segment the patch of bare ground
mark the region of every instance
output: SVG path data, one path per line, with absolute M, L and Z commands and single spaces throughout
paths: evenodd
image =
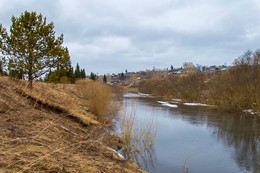
M 32 91 L 26 89 L 26 83 L 9 79 L 5 77 L 0 77 L 0 167 L 0 172 L 89 172 L 98 173 L 105 172 L 112 173 L 116 172 L 120 173 L 143 172 L 137 165 L 121 158 L 109 148 L 120 148 L 120 139 L 115 135 L 108 133 L 106 129 L 96 120 L 94 115 L 89 112 L 87 105 L 82 105 L 81 99 L 77 95 L 73 85 L 56 85 L 40 83 L 35 83 Z

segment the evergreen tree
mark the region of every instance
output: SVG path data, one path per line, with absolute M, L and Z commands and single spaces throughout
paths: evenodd
M 75 71 L 75 77 L 76 79 L 81 78 L 81 73 L 79 64 L 77 63 Z
M 96 80 L 96 76 L 97 78 L 96 74 L 95 74 L 92 72 L 91 71 L 90 78 L 90 79 L 95 80 Z
M 175 70 L 174 69 L 172 65 L 171 66 L 171 71 Z
M 85 79 L 86 77 L 85 69 L 81 69 L 80 76 L 81 78 Z
M 1 52 L 7 60 L 10 70 L 22 71 L 22 74 L 26 74 L 28 78 L 29 82 L 28 88 L 32 88 L 32 82 L 36 79 L 48 72 L 51 68 L 55 68 L 59 62 L 67 61 L 69 57 L 67 54 L 68 53 L 67 49 L 62 46 L 63 40 L 63 34 L 56 38 L 55 36 L 54 25 L 52 22 L 48 24 L 45 16 L 44 18 L 41 14 L 37 15 L 36 12 L 29 12 L 25 11 L 20 17 L 12 17 L 12 23 L 9 34 L 4 27 L 0 23 L 0 28 Z
M 86 78 L 86 73 L 84 68 L 83 71 L 83 78 Z
M 65 61 L 59 61 L 56 68 L 53 68 L 52 72 L 49 72 L 47 80 L 48 82 L 59 83 L 74 83 L 75 79 L 74 78 L 74 74 L 73 69 L 71 65 L 71 61 L 68 59 L 70 59 L 69 57 L 65 59 L 67 60 Z M 67 53 L 65 54 L 69 56 L 69 53 Z M 67 48 L 65 51 L 69 52 L 68 51 Z
M 103 83 L 107 83 L 107 78 L 105 74 L 104 73 L 103 79 Z
M 74 71 L 72 66 L 69 71 L 68 75 L 71 80 L 71 84 L 74 84 L 75 82 L 75 76 Z

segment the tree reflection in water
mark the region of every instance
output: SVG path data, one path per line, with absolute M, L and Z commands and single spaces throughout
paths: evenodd
M 232 157 L 238 166 L 243 170 L 244 169 L 253 173 L 260 173 L 260 117 L 247 115 L 223 114 L 221 115 L 218 113 L 203 111 L 199 111 L 194 114 L 194 111 L 182 110 L 183 116 L 184 119 L 192 124 L 207 124 L 207 127 L 213 129 L 212 135 L 216 135 L 219 140 L 223 142 L 225 146 L 233 148 L 234 150 L 232 154 Z
M 229 120 L 222 119 L 222 122 L 218 128 L 218 138 L 222 140 L 225 144 L 229 146 L 233 146 L 235 150 L 232 156 L 235 161 L 238 165 L 238 166 L 247 170 L 255 173 L 260 172 L 260 133 L 259 118 L 255 117 L 249 117 L 245 115 L 240 115 L 242 116 L 234 116 L 228 119 Z
M 156 162 L 157 160 L 156 155 L 154 151 L 154 147 L 150 147 L 152 148 L 146 148 L 148 149 L 142 148 L 141 151 L 137 151 L 133 152 L 130 154 L 130 158 L 134 160 L 134 162 L 135 162 L 144 169 L 151 173 L 153 173 L 156 168 Z M 140 148 L 142 147 L 141 145 Z

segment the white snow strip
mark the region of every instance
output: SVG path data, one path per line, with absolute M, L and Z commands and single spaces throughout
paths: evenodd
M 161 104 L 167 103 L 168 102 L 160 101 L 156 101 Z
M 118 152 L 115 150 L 111 148 L 109 148 L 109 149 L 117 154 L 120 158 L 125 159 L 123 155 L 122 155 Z
M 183 105 L 190 106 L 211 106 L 213 105 L 209 105 L 200 103 L 183 103 Z
M 161 105 L 166 106 L 174 108 L 178 108 L 178 106 L 173 104 L 167 103 Z
M 178 108 L 178 106 L 173 104 L 171 104 L 167 102 L 161 101 L 156 101 L 159 103 L 163 105 L 164 106 L 166 106 L 174 108 Z
M 124 94 L 124 97 L 132 97 L 130 98 L 139 97 L 149 97 L 149 98 L 153 97 L 153 96 L 149 94 L 139 93 L 128 93 Z
M 254 115 L 258 113 L 256 112 L 255 112 L 251 109 L 246 109 L 248 110 L 243 110 L 244 113 L 248 113 L 252 115 Z
M 151 97 L 151 95 L 150 94 L 140 93 L 139 91 L 138 95 L 146 97 Z
M 128 93 L 124 94 L 124 97 L 140 97 L 138 94 L 134 93 Z
M 179 102 L 183 101 L 180 99 L 175 99 L 177 98 L 173 99 L 172 100 L 172 101 Z

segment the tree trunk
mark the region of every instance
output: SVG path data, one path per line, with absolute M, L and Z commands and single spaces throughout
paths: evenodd
M 31 89 L 33 88 L 33 84 L 32 86 L 33 80 L 33 72 L 32 74 L 33 68 L 33 64 L 32 59 L 33 61 L 32 54 L 29 54 L 29 58 L 28 56 L 29 62 L 28 77 L 29 81 L 28 88 Z
M 31 89 L 33 88 L 33 84 L 32 86 L 33 81 L 33 77 L 30 69 L 29 68 L 29 72 L 28 76 L 29 74 L 29 79 L 28 88 Z
M 28 88 L 31 89 L 33 88 L 32 83 L 34 81 L 30 80 L 29 81 Z

